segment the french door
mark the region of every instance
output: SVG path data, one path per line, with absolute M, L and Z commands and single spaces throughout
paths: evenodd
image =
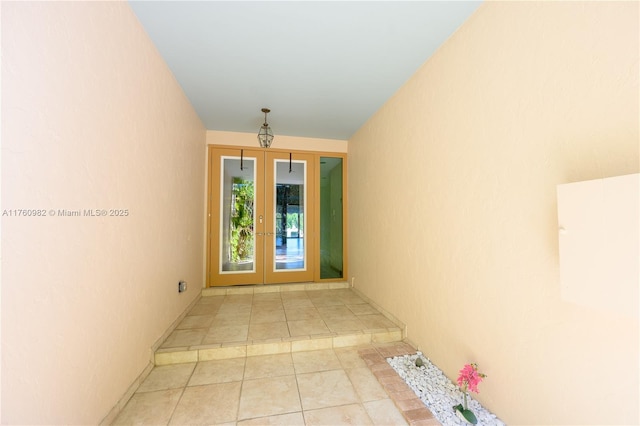
M 311 204 L 314 199 L 314 158 L 312 154 L 228 148 L 214 148 L 210 150 L 211 159 L 209 212 L 210 248 L 208 286 L 219 286 L 314 281 L 314 208 Z

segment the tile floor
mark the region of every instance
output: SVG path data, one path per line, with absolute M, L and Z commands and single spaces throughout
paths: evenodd
M 341 289 L 285 291 L 265 293 L 237 294 L 202 297 L 160 347 L 155 356 L 155 365 L 190 362 L 247 355 L 260 355 L 277 352 L 286 352 L 381 342 L 397 341 L 402 339 L 402 330 L 349 288 Z
M 229 425 L 437 425 L 430 412 L 406 391 L 410 389 L 393 379 L 394 369 L 384 367 L 384 357 L 416 352 L 411 346 L 401 342 L 380 342 L 376 337 L 388 338 L 390 332 L 397 333 L 398 327 L 349 289 L 292 291 L 202 297 L 161 346 L 159 354 L 185 353 L 196 354 L 190 363 L 179 357 L 163 358 L 165 365 L 156 365 L 112 424 L 184 425 L 188 424 Z M 351 345 L 349 340 L 340 340 L 344 335 L 364 337 L 365 344 Z M 215 349 L 230 349 L 234 350 L 225 352 L 205 352 Z M 295 346 L 299 342 L 313 343 L 309 345 Z M 266 350 L 251 351 L 256 346 Z

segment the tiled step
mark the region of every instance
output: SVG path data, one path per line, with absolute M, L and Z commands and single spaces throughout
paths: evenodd
M 162 365 L 224 359 L 251 356 L 266 355 L 355 346 L 376 343 L 398 342 L 402 341 L 402 330 L 398 328 L 352 334 L 345 334 L 332 336 L 312 338 L 290 338 L 279 341 L 258 343 L 252 342 L 245 344 L 231 344 L 213 345 L 183 348 L 171 348 L 159 349 L 155 354 L 155 365 Z
M 349 300 L 354 299 L 361 303 L 364 311 L 370 311 L 380 318 L 365 325 L 362 329 L 342 332 L 334 332 L 327 330 L 321 334 L 316 334 L 258 340 L 259 339 L 221 343 L 174 347 L 162 346 L 154 353 L 154 365 L 161 365 L 216 360 L 240 357 L 277 354 L 365 345 L 372 343 L 400 342 L 403 338 L 404 325 L 391 315 L 387 314 L 377 305 L 355 290 L 343 293 L 350 286 L 345 282 L 335 282 L 333 283 L 313 283 L 293 284 L 208 288 L 202 290 L 202 298 L 253 294 L 255 298 L 273 298 L 265 293 L 287 292 L 312 292 L 316 290 L 322 290 L 332 298 L 335 290 L 336 297 L 345 297 Z M 360 309 L 355 309 L 355 305 L 350 305 L 354 311 L 361 315 Z M 286 296 L 282 294 L 283 301 Z

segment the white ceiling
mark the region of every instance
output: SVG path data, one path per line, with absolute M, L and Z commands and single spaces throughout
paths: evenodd
M 264 119 L 261 107 L 271 108 L 268 121 L 276 136 L 283 135 L 348 140 L 464 22 L 481 4 L 477 1 L 378 1 L 318 1 L 130 1 L 130 5 L 182 87 L 207 129 L 243 132 L 257 132 Z

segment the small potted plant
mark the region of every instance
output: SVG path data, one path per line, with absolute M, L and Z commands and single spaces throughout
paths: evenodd
M 453 407 L 454 410 L 457 416 L 471 424 L 477 424 L 477 419 L 474 413 L 468 409 L 467 402 L 467 391 L 478 393 L 477 385 L 486 377 L 486 375 L 478 372 L 477 365 L 478 364 L 473 363 L 469 364 L 466 364 L 459 372 L 457 380 L 458 385 L 459 385 L 464 397 L 464 404 L 459 404 Z

